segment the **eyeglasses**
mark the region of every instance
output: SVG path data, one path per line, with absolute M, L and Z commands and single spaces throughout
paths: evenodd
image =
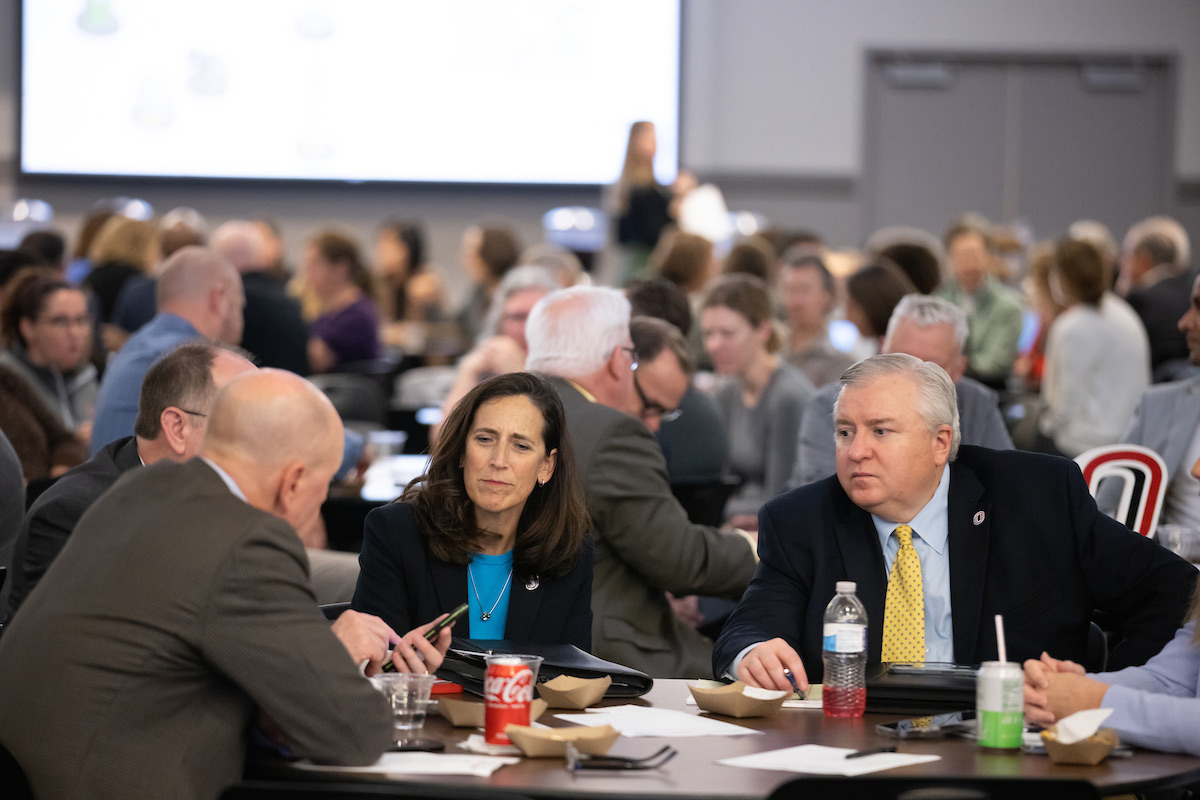
M 209 416 L 205 413 L 189 410 L 177 407 L 179 411 L 183 412 L 183 413 L 203 418 Z
M 628 353 L 631 358 L 631 371 L 636 371 L 639 364 L 639 357 L 636 348 L 623 346 L 619 349 Z
M 635 372 L 634 377 L 634 386 L 644 409 L 641 415 L 643 419 L 658 417 L 663 423 L 677 420 L 681 414 L 681 410 L 677 408 L 673 409 L 666 408 L 659 403 L 649 399 L 642 388 Z

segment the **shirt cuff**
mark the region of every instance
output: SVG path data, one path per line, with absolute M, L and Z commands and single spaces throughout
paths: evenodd
M 738 680 L 738 670 L 743 659 L 751 650 L 764 643 L 765 641 L 756 642 L 742 649 L 734 658 L 726 672 L 721 676 L 734 681 Z

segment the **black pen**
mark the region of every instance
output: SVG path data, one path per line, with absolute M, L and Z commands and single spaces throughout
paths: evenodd
M 875 748 L 860 750 L 848 754 L 843 758 L 848 759 L 863 757 L 876 754 L 896 752 L 897 747 L 893 745 Z
M 789 668 L 784 668 L 783 671 L 798 698 L 802 700 L 805 699 L 805 693 L 800 690 L 794 677 Z

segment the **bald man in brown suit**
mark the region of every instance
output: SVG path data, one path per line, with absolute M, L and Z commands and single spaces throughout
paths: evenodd
M 436 669 L 449 643 L 449 628 L 432 645 L 423 640 L 424 625 L 401 638 L 377 618 L 350 612 L 331 627 L 318 612 L 309 582 L 307 558 L 295 530 L 316 515 L 341 456 L 342 427 L 334 409 L 319 391 L 293 374 L 268 370 L 237 377 L 215 399 L 201 456 L 184 464 L 160 463 L 126 475 L 84 515 L 64 549 L 0 641 L 0 739 L 22 765 L 38 798 L 213 798 L 240 778 L 247 746 L 246 734 L 260 712 L 269 717 L 296 755 L 331 764 L 356 765 L 374 762 L 391 743 L 392 722 L 382 698 L 361 675 L 356 663 L 366 660 L 368 674 L 379 669 L 390 643 L 397 645 L 392 660 L 403 670 Z

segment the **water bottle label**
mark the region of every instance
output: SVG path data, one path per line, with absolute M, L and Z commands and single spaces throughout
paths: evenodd
M 866 627 L 862 625 L 843 623 L 825 623 L 823 627 L 823 649 L 830 652 L 847 653 L 860 653 L 866 651 Z

